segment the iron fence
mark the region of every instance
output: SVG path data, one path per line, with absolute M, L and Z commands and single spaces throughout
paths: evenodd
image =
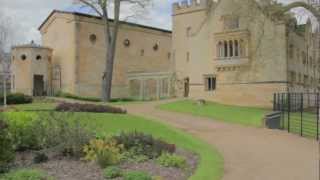
M 319 93 L 275 93 L 274 96 L 273 106 L 273 110 L 281 112 L 280 129 L 286 130 L 291 133 L 295 133 L 301 135 L 299 136 L 315 138 L 319 141 Z

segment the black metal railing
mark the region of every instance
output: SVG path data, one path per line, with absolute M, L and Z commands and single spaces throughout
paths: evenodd
M 273 110 L 276 111 L 280 111 L 281 113 L 280 129 L 286 130 L 291 133 L 295 133 L 301 135 L 299 136 L 315 138 L 319 140 L 319 93 L 274 93 Z

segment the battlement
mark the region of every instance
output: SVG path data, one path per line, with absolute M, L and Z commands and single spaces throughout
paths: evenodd
M 207 9 L 209 7 L 209 3 L 213 2 L 211 1 L 213 0 L 192 0 L 190 1 L 186 0 L 182 0 L 184 1 L 174 3 L 173 6 L 173 15 L 175 15 L 197 11 Z

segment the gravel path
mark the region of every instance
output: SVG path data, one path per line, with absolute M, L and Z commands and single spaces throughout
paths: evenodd
M 122 106 L 126 108 L 130 114 L 138 115 L 159 120 L 192 134 L 204 140 L 218 149 L 224 157 L 225 163 L 225 170 L 223 180 L 319 180 L 318 173 L 319 168 L 318 163 L 318 145 L 316 141 L 300 137 L 281 131 L 254 128 L 237 125 L 229 124 L 204 118 L 196 117 L 189 115 L 171 112 L 162 111 L 155 108 L 159 104 L 169 102 L 167 101 L 152 102 L 135 104 L 130 104 Z

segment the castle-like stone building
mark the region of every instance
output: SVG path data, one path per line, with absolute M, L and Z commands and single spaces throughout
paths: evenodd
M 193 0 L 190 4 L 186 1 L 174 4 L 173 19 L 172 49 L 174 54 L 175 70 L 177 81 L 177 95 L 205 99 L 228 104 L 255 106 L 267 106 L 272 104 L 274 92 L 314 92 L 319 90 L 320 73 L 319 36 L 313 33 L 310 21 L 305 25 L 298 25 L 295 19 L 291 16 L 278 18 L 269 15 L 266 6 L 253 0 L 222 0 L 218 1 L 204 0 L 197 1 Z
M 265 5 L 254 0 L 193 0 L 173 4 L 172 25 L 172 32 L 165 30 L 129 23 L 122 23 L 118 39 L 112 90 L 112 98 L 119 98 L 133 97 L 143 99 L 157 99 L 175 96 L 210 100 L 227 104 L 255 106 L 268 106 L 272 104 L 273 92 L 317 92 L 320 87 L 320 56 L 319 52 L 320 38 L 309 21 L 304 25 L 298 25 L 297 21 L 290 15 L 279 18 L 270 15 Z M 85 14 L 59 11 L 53 11 L 39 28 L 42 36 L 42 47 L 32 44 L 13 47 L 12 52 L 13 68 L 12 91 L 36 95 L 52 95 L 60 91 L 71 93 L 77 95 L 99 97 L 101 93 L 101 81 L 105 58 L 105 47 L 103 25 L 101 18 Z

